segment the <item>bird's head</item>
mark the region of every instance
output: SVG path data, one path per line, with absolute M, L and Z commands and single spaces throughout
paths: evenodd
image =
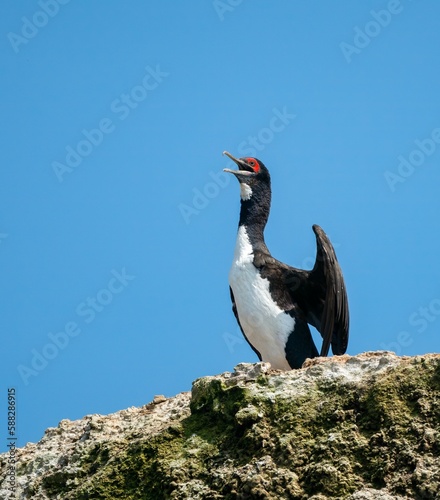
M 228 152 L 224 150 L 223 154 L 227 156 L 237 164 L 239 170 L 234 170 L 225 168 L 224 171 L 234 174 L 240 183 L 241 196 L 242 200 L 249 200 L 252 196 L 255 190 L 268 189 L 270 190 L 270 175 L 268 170 L 262 162 L 256 158 L 250 157 L 236 158 Z

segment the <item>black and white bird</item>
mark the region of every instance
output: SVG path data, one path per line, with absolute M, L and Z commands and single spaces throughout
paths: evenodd
M 272 257 L 264 241 L 264 230 L 269 217 L 271 198 L 271 184 L 269 171 L 260 160 L 253 158 L 236 158 L 225 151 L 226 155 L 237 164 L 239 170 L 223 169 L 235 175 L 240 184 L 241 206 L 238 232 L 232 266 L 229 275 L 230 291 L 233 311 L 244 336 L 261 361 L 269 362 L 274 369 L 287 370 L 301 367 L 306 358 L 327 356 L 331 344 L 333 354 L 338 355 L 344 354 L 347 348 L 349 332 L 349 310 L 344 279 L 332 245 L 324 231 L 317 225 L 313 225 L 317 246 L 316 262 L 312 270 L 301 270 L 287 265 Z M 321 334 L 323 341 L 320 355 L 315 345 L 308 324 L 314 326 Z

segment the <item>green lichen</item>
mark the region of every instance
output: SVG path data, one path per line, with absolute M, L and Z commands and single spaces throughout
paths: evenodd
M 80 472 L 73 478 L 60 472 L 46 475 L 43 486 L 50 497 L 75 500 L 96 499 L 231 499 L 295 499 L 316 498 L 343 499 L 363 488 L 387 489 L 393 494 L 418 499 L 440 499 L 440 357 L 417 357 L 382 372 L 366 384 L 319 379 L 305 392 L 284 397 L 281 391 L 274 398 L 271 392 L 271 375 L 263 375 L 250 384 L 234 385 L 217 378 L 199 379 L 194 385 L 190 416 L 155 436 L 143 439 L 138 436 L 121 441 L 98 444 L 80 459 Z

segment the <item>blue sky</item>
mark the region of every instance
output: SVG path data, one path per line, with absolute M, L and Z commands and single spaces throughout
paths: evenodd
M 241 337 L 230 307 L 228 280 L 238 221 L 239 191 L 237 180 L 221 172 L 232 164 L 221 154 L 225 149 L 238 156 L 251 155 L 261 159 L 272 172 L 273 202 L 265 240 L 275 257 L 297 267 L 312 268 L 316 248 L 311 224 L 320 224 L 333 241 L 346 280 L 351 314 L 350 354 L 386 348 L 407 356 L 439 351 L 440 303 L 439 171 L 440 155 L 439 2 L 403 0 L 356 2 L 230 0 L 181 2 L 25 0 L 0 5 L 0 49 L 5 73 L 1 81 L 2 163 L 0 190 L 1 329 L 3 352 L 0 373 L 3 415 L 0 448 L 6 450 L 6 389 L 16 388 L 18 445 L 39 440 L 47 428 L 61 421 L 146 404 L 157 394 L 172 395 L 189 389 L 194 378 L 232 370 L 238 362 L 256 362 L 256 356 Z

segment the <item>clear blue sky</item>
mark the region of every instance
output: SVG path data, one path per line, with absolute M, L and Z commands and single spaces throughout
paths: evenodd
M 253 352 L 242 339 L 230 307 L 228 279 L 239 213 L 239 187 L 235 179 L 220 172 L 231 164 L 221 153 L 226 149 L 233 154 L 257 156 L 272 173 L 273 204 L 265 239 L 273 255 L 293 266 L 311 268 L 316 248 L 311 226 L 319 223 L 332 239 L 346 279 L 351 313 L 350 354 L 386 348 L 408 355 L 439 351 L 440 311 L 440 101 L 439 2 L 402 0 L 359 2 L 347 0 L 336 2 L 203 1 L 183 2 L 27 0 L 0 4 L 2 163 L 0 187 L 1 337 L 1 450 L 6 449 L 6 389 L 16 387 L 19 445 L 40 440 L 45 429 L 61 421 L 146 404 L 157 394 L 173 395 L 189 389 L 194 378 L 232 370 L 237 363 L 257 361 Z

